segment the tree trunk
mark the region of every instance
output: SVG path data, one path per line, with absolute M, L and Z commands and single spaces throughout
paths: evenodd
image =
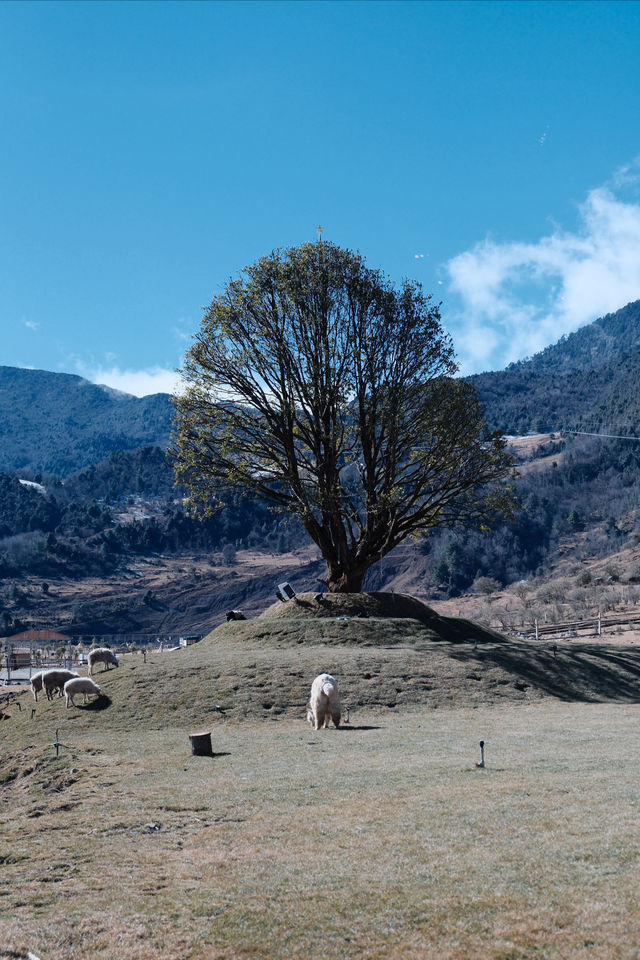
M 329 593 L 360 593 L 362 588 L 363 579 L 366 571 L 343 571 L 338 572 L 329 570 L 328 572 L 327 579 L 322 581 L 327 587 Z

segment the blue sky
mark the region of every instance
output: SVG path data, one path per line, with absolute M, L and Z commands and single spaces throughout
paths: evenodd
M 169 389 L 207 303 L 245 266 L 273 249 L 315 240 L 318 224 L 329 241 L 354 249 L 397 281 L 409 275 L 441 301 L 463 373 L 494 369 L 533 353 L 584 323 L 640 297 L 640 5 L 635 2 L 338 2 L 54 2 L 0 2 L 0 286 L 1 364 L 75 373 L 138 395 Z

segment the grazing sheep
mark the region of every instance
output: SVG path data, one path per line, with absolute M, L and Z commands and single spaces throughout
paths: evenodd
M 87 703 L 87 694 L 92 693 L 100 696 L 100 687 L 88 677 L 77 677 L 67 681 L 64 685 L 64 691 L 66 706 L 68 709 L 69 705 L 75 706 L 73 698 L 74 694 L 82 693 L 83 697 L 83 703 Z
M 62 690 L 65 682 L 79 676 L 77 672 L 64 669 L 52 669 L 43 672 L 42 677 L 42 685 L 48 700 L 52 700 L 54 693 L 57 689 L 62 696 Z
M 118 660 L 115 654 L 108 648 L 97 648 L 92 650 L 91 650 L 88 656 L 88 675 L 92 677 L 93 671 L 93 666 L 99 662 L 102 662 L 106 664 L 107 671 L 111 665 L 118 666 Z
M 340 699 L 337 682 L 330 674 L 322 673 L 315 678 L 311 687 L 310 701 L 307 712 L 307 719 L 315 730 L 329 726 L 330 718 L 337 729 L 340 722 Z
M 32 675 L 30 683 L 31 690 L 33 694 L 36 703 L 38 698 L 37 695 L 42 689 L 42 681 L 43 671 L 40 671 Z
M 232 621 L 241 621 L 247 619 L 245 615 L 241 611 L 237 610 L 231 610 L 226 612 L 226 616 L 227 622 Z

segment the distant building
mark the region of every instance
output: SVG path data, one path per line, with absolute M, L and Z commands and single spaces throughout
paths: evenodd
M 9 669 L 16 670 L 29 667 L 31 663 L 31 652 L 30 648 L 18 648 L 12 647 L 7 659 Z
M 33 629 L 16 634 L 5 639 L 5 642 L 12 645 L 16 643 L 20 645 L 29 644 L 36 644 L 40 645 L 44 644 L 63 643 L 70 643 L 70 637 L 62 635 L 51 630 L 37 630 Z
M 187 635 L 179 637 L 179 643 L 181 647 L 186 647 L 194 644 L 198 642 L 202 639 L 202 635 Z
M 70 642 L 70 638 L 50 630 L 37 630 L 33 629 L 10 636 L 4 639 L 6 651 L 6 664 L 9 671 L 31 668 L 36 663 L 35 654 L 38 648 L 63 645 L 67 646 Z

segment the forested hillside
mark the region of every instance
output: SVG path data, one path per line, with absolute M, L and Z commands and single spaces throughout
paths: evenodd
M 190 518 L 183 503 L 181 491 L 174 486 L 172 469 L 163 450 L 155 446 L 130 452 L 118 451 L 100 464 L 86 468 L 63 481 L 57 477 L 37 474 L 37 482 L 20 480 L 14 475 L 0 473 L 0 578 L 29 572 L 45 576 L 64 575 L 77 578 L 107 573 L 121 566 L 131 555 L 174 554 L 220 550 L 232 551 L 241 545 L 281 551 L 298 542 L 301 535 L 296 525 L 275 517 L 265 504 L 245 500 L 240 496 L 225 510 L 203 521 Z
M 508 434 L 569 430 L 602 431 L 635 435 L 640 419 L 640 401 L 636 387 L 640 376 L 640 300 L 587 325 L 534 356 L 502 370 L 469 377 L 481 397 L 489 425 Z M 170 437 L 172 409 L 170 395 L 160 394 L 140 399 L 91 383 L 76 376 L 0 366 L 0 470 L 56 474 L 64 479 L 84 467 L 98 464 L 114 452 L 148 446 L 166 447 Z
M 533 431 L 585 430 L 640 434 L 640 405 L 637 388 L 640 371 L 640 300 L 579 329 L 532 358 L 512 365 L 503 371 L 480 374 L 469 378 L 480 395 L 489 425 L 508 434 L 520 434 Z
M 0 366 L 0 469 L 6 472 L 29 470 L 56 474 L 63 478 L 84 466 L 97 463 L 116 450 L 131 450 L 151 443 L 165 448 L 169 440 L 172 409 L 169 395 L 161 394 L 138 398 L 90 383 L 79 376 Z
M 256 548 L 276 552 L 299 548 L 308 542 L 299 525 L 275 514 L 263 503 L 239 498 L 226 509 L 203 522 L 188 516 L 180 491 L 174 485 L 170 466 L 160 448 L 145 448 L 132 452 L 119 452 L 63 481 L 43 476 L 41 488 L 22 483 L 14 476 L 0 474 L 0 577 L 28 573 L 80 577 L 117 570 L 131 557 Z M 418 541 L 417 557 L 428 591 L 447 596 L 468 589 L 475 579 L 484 575 L 504 585 L 551 567 L 565 538 L 581 534 L 574 548 L 577 555 L 603 556 L 616 550 L 640 530 L 640 444 L 578 437 L 556 438 L 539 446 L 532 461 L 522 464 L 515 482 L 520 508 L 513 522 L 497 521 L 490 534 L 464 530 L 436 532 Z M 392 556 L 368 574 L 367 589 L 380 589 L 382 576 L 388 576 L 394 563 Z
M 227 509 L 202 522 L 189 517 L 182 490 L 176 486 L 166 451 L 170 427 L 170 398 L 162 395 L 140 401 L 65 375 L 0 368 L 0 454 L 0 611 L 6 633 L 22 618 L 20 578 L 41 578 L 81 584 L 86 578 L 122 574 L 141 559 L 222 556 L 232 565 L 235 550 L 261 550 L 270 556 L 299 550 L 309 542 L 298 524 L 273 513 L 265 504 L 238 497 Z M 640 441 L 573 436 L 570 429 L 640 434 L 640 412 L 636 386 L 640 370 L 640 301 L 585 327 L 534 357 L 504 371 L 471 378 L 485 404 L 488 422 L 510 434 L 544 431 L 554 435 L 533 442 L 514 479 L 520 507 L 513 522 L 498 520 L 489 534 L 459 529 L 433 532 L 392 555 L 370 570 L 363 589 L 382 589 L 396 576 L 409 552 L 412 577 L 423 595 L 437 599 L 460 595 L 479 582 L 498 587 L 537 575 L 551 576 L 560 558 L 602 558 L 640 540 Z M 160 438 L 158 442 L 142 442 L 147 435 Z
M 447 595 L 465 592 L 478 577 L 488 577 L 503 585 L 544 573 L 550 575 L 560 556 L 568 552 L 577 561 L 607 557 L 640 538 L 640 443 L 569 437 L 549 443 L 539 451 L 546 454 L 544 462 L 523 464 L 516 485 L 520 508 L 513 522 L 498 522 L 488 535 L 475 531 L 460 530 L 440 533 L 424 543 L 429 557 L 424 571 L 434 585 Z
M 598 369 L 609 366 L 623 354 L 636 354 L 640 349 L 640 300 L 630 303 L 614 313 L 606 315 L 562 338 L 555 344 L 548 347 L 528 360 L 512 365 L 509 369 L 526 366 L 537 372 L 550 372 L 559 374 L 591 369 Z

